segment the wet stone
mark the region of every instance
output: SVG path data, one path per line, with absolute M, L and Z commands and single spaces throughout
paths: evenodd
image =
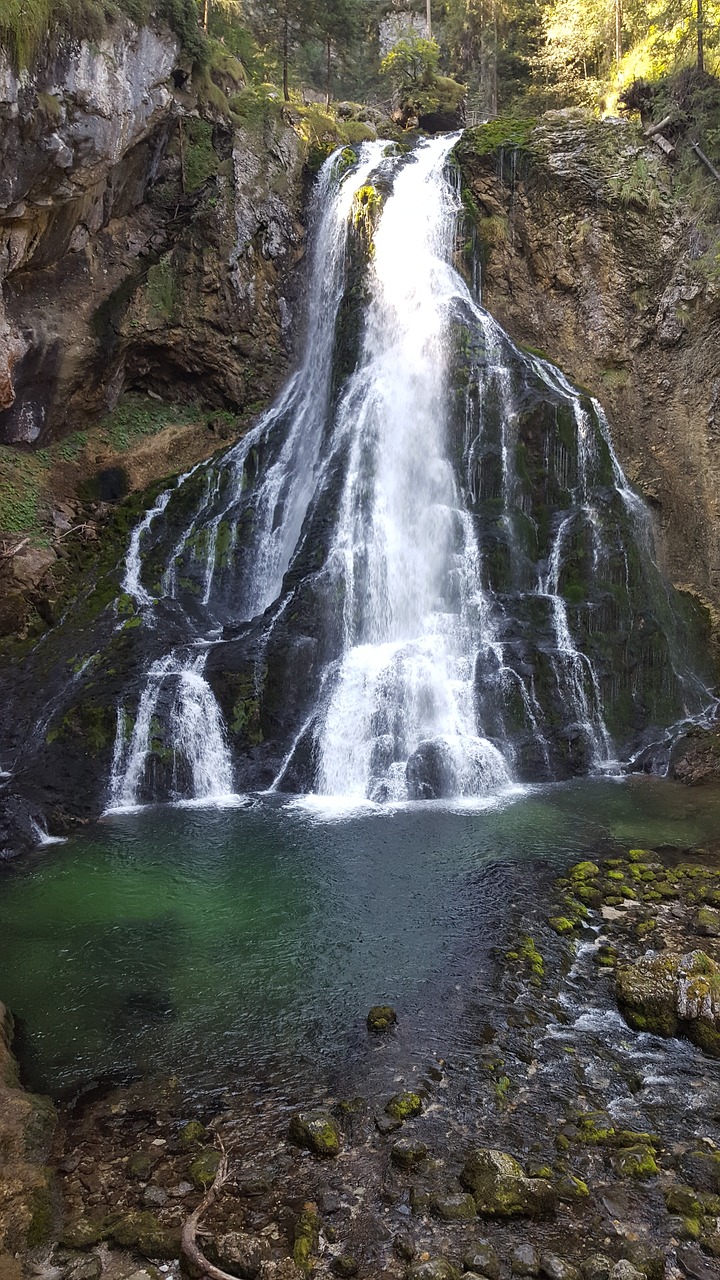
M 514 1158 L 508 1154 L 495 1149 L 477 1148 L 467 1159 L 461 1175 L 461 1181 L 471 1192 L 476 1202 L 478 1213 L 493 1217 L 503 1218 L 517 1216 L 543 1217 L 553 1213 L 557 1205 L 557 1195 L 550 1183 L 544 1179 L 528 1177 Z
M 341 1255 L 333 1259 L 330 1265 L 330 1269 L 333 1275 L 344 1278 L 350 1278 L 356 1276 L 359 1269 L 358 1264 L 354 1257 L 347 1255 Z
M 250 1280 L 254 1280 L 260 1274 L 262 1263 L 271 1257 L 271 1245 L 264 1239 L 255 1237 L 244 1232 L 231 1232 L 218 1238 L 215 1245 L 215 1251 L 220 1267 Z
M 617 1262 L 613 1267 L 611 1274 L 611 1280 L 644 1280 L 644 1276 L 628 1259 L 624 1259 Z
M 410 1091 L 405 1091 L 391 1097 L 385 1108 L 386 1114 L 392 1118 L 402 1121 L 420 1115 L 422 1111 L 422 1099 L 418 1093 Z
M 463 1267 L 466 1272 L 476 1273 L 490 1280 L 498 1280 L 500 1273 L 500 1264 L 498 1256 L 494 1248 L 489 1243 L 478 1243 L 463 1256 Z
M 581 1280 L 581 1274 L 578 1268 L 557 1255 L 548 1253 L 542 1255 L 540 1262 L 540 1274 L 550 1280 Z
M 530 1243 L 522 1243 L 512 1250 L 510 1256 L 510 1264 L 513 1275 L 524 1276 L 538 1276 L 540 1268 L 540 1258 L 536 1249 Z
M 400 1139 L 392 1145 L 390 1156 L 392 1163 L 400 1169 L 411 1169 L 416 1167 L 426 1159 L 428 1153 L 428 1149 L 425 1143 L 408 1139 Z
M 473 1197 L 468 1193 L 450 1193 L 445 1195 L 433 1197 L 431 1204 L 431 1209 L 434 1215 L 446 1222 L 461 1221 L 472 1221 L 476 1216 L 476 1206 Z
M 143 1194 L 143 1203 L 149 1207 L 162 1207 L 167 1203 L 168 1195 L 164 1189 L 158 1186 L 151 1185 L 145 1188 Z
M 585 1280 L 609 1280 L 614 1263 L 605 1255 L 597 1253 L 590 1256 L 581 1263 L 581 1273 Z
M 412 1261 L 416 1251 L 415 1243 L 410 1235 L 405 1232 L 400 1232 L 395 1237 L 393 1243 L 394 1250 L 398 1257 L 408 1262 Z
M 409 1280 L 461 1280 L 461 1272 L 445 1258 L 440 1257 L 417 1263 L 411 1267 L 409 1274 Z
M 102 1269 L 101 1259 L 95 1252 L 72 1257 L 63 1270 L 64 1280 L 99 1280 Z

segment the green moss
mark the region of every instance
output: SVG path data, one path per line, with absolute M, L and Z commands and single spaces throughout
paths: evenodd
M 313 1207 L 306 1207 L 300 1215 L 295 1225 L 293 1248 L 293 1259 L 297 1267 L 306 1274 L 313 1269 L 313 1256 L 317 1250 L 319 1242 L 320 1219 Z
M 191 1164 L 188 1171 L 189 1180 L 199 1189 L 206 1189 L 213 1181 L 217 1173 L 221 1158 L 220 1154 L 215 1148 L 208 1148 L 199 1155 Z
M 622 1176 L 641 1180 L 656 1176 L 659 1172 L 652 1147 L 644 1145 L 638 1145 L 622 1149 L 616 1154 L 613 1163 L 618 1173 Z
M 561 936 L 572 934 L 576 928 L 575 923 L 570 919 L 564 916 L 551 916 L 548 922 L 550 926 L 555 932 Z
M 28 1205 L 31 1216 L 27 1234 L 27 1248 L 32 1249 L 47 1245 L 52 1238 L 55 1214 L 54 1199 L 52 1189 L 52 1174 L 51 1170 L 44 1170 L 45 1184 L 36 1187 L 30 1195 Z
M 178 1139 L 182 1146 L 187 1147 L 191 1147 L 198 1143 L 202 1142 L 207 1136 L 207 1131 L 204 1125 L 195 1119 L 185 1124 L 178 1135 Z
M 197 190 L 211 177 L 217 173 L 219 159 L 213 147 L 213 128 L 209 121 L 191 118 L 185 122 L 183 148 L 182 153 L 185 190 L 189 192 Z
M 538 986 L 544 976 L 544 965 L 543 958 L 533 938 L 529 935 L 523 935 L 515 949 L 506 953 L 506 958 L 512 960 L 521 962 L 529 970 L 532 981 Z
M 149 269 L 146 279 L 146 295 L 150 309 L 156 316 L 170 322 L 174 317 L 176 305 L 176 280 L 169 254 Z
M 459 156 L 474 154 L 480 156 L 486 155 L 504 148 L 527 148 L 537 121 L 531 117 L 499 117 L 474 128 L 465 130 L 456 149 Z
M 600 869 L 598 865 L 591 861 L 582 861 L 572 866 L 568 874 L 571 880 L 576 881 L 585 881 L 594 879 L 600 875 Z
M 421 1114 L 423 1107 L 420 1095 L 410 1090 L 396 1095 L 390 1099 L 385 1108 L 386 1113 L 392 1117 L 403 1121 Z

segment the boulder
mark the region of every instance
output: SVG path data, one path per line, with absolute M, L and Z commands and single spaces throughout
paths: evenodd
M 369 1031 L 377 1033 L 381 1033 L 390 1029 L 393 1025 L 397 1024 L 397 1015 L 395 1009 L 388 1005 L 379 1005 L 371 1008 L 367 1016 L 366 1023 Z
M 545 1179 L 528 1177 L 514 1157 L 501 1151 L 487 1148 L 478 1148 L 467 1157 L 460 1179 L 475 1198 L 478 1213 L 486 1216 L 502 1218 L 516 1216 L 543 1217 L 552 1214 L 557 1207 L 558 1197 L 550 1182 Z
M 321 1157 L 333 1157 L 338 1155 L 341 1145 L 341 1136 L 339 1126 L 327 1110 L 316 1110 L 310 1112 L 298 1113 L 292 1117 L 289 1127 L 289 1139 L 296 1145 L 306 1148 Z
M 701 950 L 684 955 L 650 953 L 632 964 L 618 966 L 616 973 L 616 996 L 621 1013 L 632 1028 L 664 1036 L 684 1035 L 713 1056 L 720 1057 L 720 967 Z

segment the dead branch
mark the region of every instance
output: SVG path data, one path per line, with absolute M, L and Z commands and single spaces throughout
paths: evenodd
M 700 159 L 718 183 L 720 183 L 720 172 L 700 148 L 698 144 L 691 139 L 689 139 L 691 146 Z
M 0 560 L 9 561 L 21 551 L 30 541 L 29 537 L 25 537 L 19 542 L 13 546 L 8 547 L 4 542 L 0 551 Z
M 644 131 L 644 136 L 647 138 L 651 138 L 658 134 L 662 133 L 673 121 L 672 115 L 668 115 L 662 120 L 648 126 Z
M 214 1180 L 203 1198 L 183 1226 L 181 1236 L 181 1248 L 187 1259 L 205 1276 L 212 1280 L 238 1280 L 238 1278 L 217 1267 L 208 1260 L 198 1246 L 197 1239 L 198 1234 L 207 1234 L 199 1232 L 199 1225 L 202 1218 L 216 1198 L 229 1174 L 229 1161 L 221 1141 L 220 1142 L 222 1156 Z

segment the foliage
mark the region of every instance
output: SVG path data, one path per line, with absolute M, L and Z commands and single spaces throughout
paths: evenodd
M 218 157 L 213 147 L 212 136 L 213 132 L 211 122 L 201 119 L 192 118 L 187 121 L 185 129 L 184 164 L 185 189 L 191 192 L 197 190 L 206 180 L 218 171 Z
M 167 22 L 179 37 L 186 53 L 194 60 L 203 63 L 205 56 L 205 41 L 198 24 L 199 15 L 196 0 L 2 0 L 0 11 L 0 46 L 7 48 L 13 63 L 18 67 L 27 66 L 44 40 L 63 34 L 97 40 L 104 35 L 109 21 L 121 14 L 141 25 L 153 18 Z
M 421 37 L 414 33 L 409 33 L 394 44 L 381 63 L 380 68 L 382 74 L 388 77 L 397 89 L 430 85 L 437 71 L 439 60 L 439 46 L 435 40 Z

